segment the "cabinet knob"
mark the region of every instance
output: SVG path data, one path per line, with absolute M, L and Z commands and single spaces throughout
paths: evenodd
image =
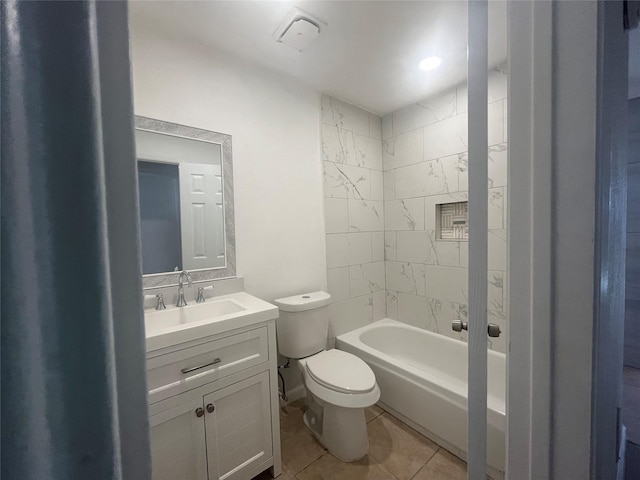
M 196 416 L 198 417 L 202 417 L 204 414 L 204 409 L 202 407 L 198 407 L 195 411 Z
M 213 413 L 215 409 L 214 405 L 210 403 L 206 405 L 207 412 L 212 413 Z

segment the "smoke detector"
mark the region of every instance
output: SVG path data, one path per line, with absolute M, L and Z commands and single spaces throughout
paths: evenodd
M 294 7 L 277 28 L 273 35 L 274 39 L 278 42 L 289 46 L 301 52 L 310 45 L 318 36 L 322 28 L 327 27 L 326 23 L 296 7 Z

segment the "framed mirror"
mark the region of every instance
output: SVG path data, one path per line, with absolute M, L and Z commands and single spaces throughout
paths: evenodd
M 138 175 L 143 273 L 143 288 L 177 285 L 179 272 L 187 269 L 195 282 L 235 276 L 235 243 L 234 220 L 232 143 L 230 135 L 139 116 L 135 116 L 135 134 Z

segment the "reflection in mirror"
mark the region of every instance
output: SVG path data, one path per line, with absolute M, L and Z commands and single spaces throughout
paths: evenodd
M 234 235 L 225 228 L 225 211 L 230 209 L 232 214 L 232 191 L 228 185 L 225 190 L 223 157 L 223 142 L 227 136 L 230 156 L 230 136 L 148 119 L 142 119 L 153 122 L 154 130 L 140 127 L 142 117 L 137 117 L 135 136 L 138 173 L 143 271 L 144 275 L 190 270 L 223 269 L 228 266 L 228 246 L 225 238 L 232 239 Z M 187 136 L 186 131 L 202 132 L 221 137 L 220 142 Z
M 149 162 L 138 160 L 138 174 L 140 205 L 140 222 L 142 246 L 143 274 L 180 270 L 182 262 L 182 251 L 180 231 L 180 201 L 178 169 L 177 165 Z

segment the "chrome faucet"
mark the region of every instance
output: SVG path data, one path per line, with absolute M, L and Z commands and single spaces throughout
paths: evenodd
M 179 278 L 178 299 L 177 303 L 177 307 L 182 307 L 188 305 L 184 297 L 184 288 L 183 284 L 185 280 L 188 282 L 188 286 L 191 287 L 193 283 L 191 275 L 185 270 L 180 273 Z

